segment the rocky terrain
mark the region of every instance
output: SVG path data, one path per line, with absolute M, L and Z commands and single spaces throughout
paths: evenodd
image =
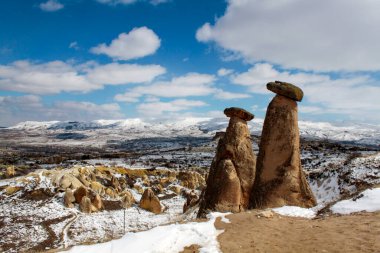
M 0 247 L 3 252 L 35 252 L 68 248 L 74 245 L 96 243 L 119 238 L 127 232 L 142 231 L 165 224 L 194 219 L 196 215 L 198 198 L 205 186 L 207 174 L 214 156 L 218 139 L 227 126 L 227 120 L 189 120 L 184 124 L 162 124 L 114 122 L 114 126 L 88 123 L 26 123 L 0 130 L 0 202 Z M 317 200 L 317 206 L 310 210 L 316 218 L 331 214 L 333 205 L 343 199 L 355 198 L 360 199 L 364 190 L 379 187 L 380 179 L 379 128 L 357 126 L 341 127 L 325 123 L 300 123 L 301 135 L 300 156 L 301 162 L 311 189 Z M 257 156 L 260 131 L 260 120 L 248 122 L 252 141 L 253 152 Z M 76 134 L 86 135 L 78 140 Z

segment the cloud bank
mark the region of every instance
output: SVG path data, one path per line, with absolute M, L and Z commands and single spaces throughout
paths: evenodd
M 380 52 L 378 44 L 380 37 L 379 29 L 380 25 L 380 1 L 368 0 L 324 0 L 314 1 L 292 0 L 271 1 L 253 0 L 229 0 L 227 9 L 224 15 L 216 20 L 215 24 L 206 23 L 196 32 L 196 38 L 203 42 L 214 42 L 222 48 L 236 53 L 249 62 L 267 62 L 280 65 L 286 68 L 294 68 L 306 70 L 325 71 L 380 71 Z
M 215 75 L 195 73 L 188 73 L 185 75 L 173 78 L 169 81 L 156 82 L 150 85 L 142 85 L 129 90 L 123 94 L 118 94 L 114 97 L 117 101 L 130 102 L 138 102 L 140 97 L 146 95 L 158 97 L 169 98 L 199 97 L 212 96 L 218 99 L 226 100 L 251 97 L 247 94 L 243 94 L 224 91 L 213 84 L 216 80 Z
M 102 89 L 106 85 L 122 85 L 132 83 L 139 83 L 150 82 L 156 77 L 165 73 L 166 69 L 159 65 L 148 65 L 126 64 L 113 63 L 101 65 L 95 62 L 88 62 L 78 65 L 61 61 L 54 61 L 43 63 L 35 63 L 28 61 L 17 61 L 7 65 L 0 65 L 0 89 L 4 90 L 22 92 L 33 94 L 56 94 L 62 92 L 88 92 L 93 90 Z
M 266 83 L 276 80 L 291 82 L 296 84 L 304 90 L 305 98 L 300 106 L 301 112 L 305 113 L 318 114 L 328 113 L 335 114 L 343 114 L 354 120 L 380 120 L 379 114 L 377 113 L 380 109 L 380 88 L 377 80 L 368 75 L 355 75 L 349 74 L 333 78 L 325 74 L 318 74 L 303 72 L 299 72 L 293 73 L 286 70 L 276 70 L 271 64 L 256 64 L 247 71 L 235 75 L 231 78 L 231 82 L 235 84 L 247 87 L 251 93 L 264 94 L 274 94 L 266 89 Z

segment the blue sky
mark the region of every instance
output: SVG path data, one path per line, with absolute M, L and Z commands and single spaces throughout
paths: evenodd
M 28 120 L 81 120 L 137 118 L 220 117 L 225 107 L 236 106 L 243 107 L 262 119 L 265 115 L 265 110 L 273 94 L 265 89 L 266 82 L 277 80 L 288 81 L 300 86 L 305 91 L 305 98 L 299 105 L 301 120 L 324 121 L 358 121 L 378 124 L 380 120 L 380 73 L 379 18 L 380 2 L 369 0 L 324 0 L 306 3 L 301 0 L 268 1 L 258 0 L 200 1 L 194 0 L 53 0 L 30 1 L 20 0 L 5 0 L 0 2 L 0 125 L 5 126 Z

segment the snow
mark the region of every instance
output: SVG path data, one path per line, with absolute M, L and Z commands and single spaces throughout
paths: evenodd
M 371 212 L 379 211 L 380 209 L 380 188 L 376 188 L 374 189 L 368 189 L 362 192 L 359 196 L 359 197 L 347 200 L 340 201 L 335 204 L 331 207 L 331 209 L 333 213 L 342 214 L 349 214 L 351 213 L 364 211 Z
M 380 140 L 379 141 L 378 135 L 380 130 L 380 126 L 376 125 L 364 124 L 356 124 L 344 122 L 340 123 L 314 122 L 306 121 L 299 121 L 300 134 L 305 137 L 310 137 L 340 141 L 354 141 L 363 144 L 367 144 L 378 145 Z
M 4 180 L 0 181 L 0 187 L 6 186 L 10 184 L 10 181 L 9 181 Z
M 295 206 L 285 206 L 278 208 L 271 209 L 275 212 L 281 215 L 295 217 L 314 218 L 319 210 L 325 207 L 327 204 L 339 199 L 340 194 L 336 191 L 338 190 L 336 174 L 333 174 L 333 176 L 329 178 L 324 182 L 317 188 L 315 183 L 311 184 L 311 186 L 316 197 L 317 197 L 318 205 L 312 208 L 303 208 Z M 373 189 L 369 189 L 364 191 L 357 197 L 352 199 L 340 201 L 333 205 L 330 209 L 333 213 L 340 214 L 347 214 L 364 211 L 370 212 L 379 211 L 380 209 L 380 188 Z
M 207 253 L 211 253 L 220 252 L 219 244 L 216 237 L 224 231 L 222 230 L 217 230 L 214 225 L 214 223 L 217 217 L 223 218 L 230 213 L 210 213 L 208 222 L 194 222 L 183 224 L 174 224 L 156 227 L 150 230 L 136 233 L 128 233 L 120 239 L 111 241 L 104 243 L 85 246 L 76 246 L 67 252 L 74 253 L 90 252 L 95 253 L 116 253 L 121 252 L 125 253 L 130 252 L 153 253 L 174 253 L 182 251 L 187 246 L 195 244 L 200 246 L 200 252 Z
M 310 183 L 310 187 L 313 192 L 315 197 L 316 197 L 318 205 L 320 205 L 323 207 L 327 204 L 339 199 L 340 195 L 339 182 L 339 174 L 334 172 L 326 178 L 318 180 L 314 180 Z
M 277 213 L 281 215 L 295 217 L 312 218 L 316 217 L 316 213 L 313 209 L 303 208 L 296 206 L 282 206 L 284 207 L 277 208 L 273 208 L 272 210 Z
M 0 181 L 2 185 L 20 186 L 22 190 L 10 196 L 5 195 L 4 191 L 0 191 L 0 196 L 4 198 L 1 203 L 0 214 L 0 222 L 5 225 L 0 227 L 0 234 L 5 236 L 0 236 L 0 244 L 8 244 L 12 243 L 19 251 L 28 251 L 32 247 L 40 244 L 50 236 L 44 223 L 49 222 L 49 226 L 51 230 L 57 237 L 62 239 L 54 242 L 54 247 L 60 248 L 64 248 L 89 242 L 98 242 L 105 241 L 122 236 L 127 232 L 131 232 L 147 230 L 160 225 L 164 225 L 185 220 L 188 216 L 183 214 L 183 206 L 186 200 L 183 196 L 177 196 L 170 198 L 161 200 L 161 203 L 168 208 L 164 213 L 157 215 L 134 206 L 124 210 L 104 211 L 88 214 L 79 213 L 78 206 L 74 208 L 66 208 L 63 204 L 63 192 L 58 193 L 51 199 L 38 201 L 34 200 L 30 201 L 21 197 L 25 192 L 40 189 L 52 190 L 53 185 L 50 177 L 46 175 L 42 169 L 34 172 L 33 176 L 27 176 L 22 179 L 14 178 Z M 134 195 L 135 199 L 140 199 L 141 195 L 132 188 L 130 192 Z M 82 167 L 80 166 L 75 166 L 71 169 L 65 169 L 66 172 L 80 168 L 94 168 L 91 166 Z M 7 233 L 10 229 L 16 232 Z
M 59 121 L 45 121 L 41 122 L 35 121 L 26 121 L 24 122 L 19 123 L 16 125 L 9 128 L 12 129 L 17 129 L 30 130 L 34 129 L 45 128 L 45 129 L 51 126 L 52 125 L 59 123 Z
M 85 131 L 89 138 L 81 141 L 93 145 L 102 141 L 95 138 L 101 135 L 107 135 L 111 139 L 131 139 L 155 137 L 194 136 L 200 137 L 205 136 L 211 137 L 218 131 L 224 131 L 228 123 L 228 118 L 189 118 L 162 120 L 157 119 L 149 120 L 145 120 L 137 118 L 133 119 L 115 120 L 98 120 L 86 122 L 69 121 L 63 122 L 56 121 L 44 122 L 31 122 L 33 121 L 22 122 L 8 129 L 19 130 L 43 132 L 50 133 L 57 133 L 71 131 Z M 337 123 L 299 121 L 300 133 L 302 137 L 317 139 L 327 139 L 337 141 L 354 142 L 369 145 L 380 145 L 380 126 L 367 124 Z M 260 134 L 263 126 L 263 119 L 255 119 L 248 123 L 251 133 L 256 134 Z M 66 140 L 62 143 L 79 144 L 72 140 Z M 123 135 L 123 132 L 128 132 L 127 136 Z

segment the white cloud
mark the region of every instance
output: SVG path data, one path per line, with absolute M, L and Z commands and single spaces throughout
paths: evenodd
M 96 1 L 103 4 L 107 4 L 112 6 L 121 5 L 127 5 L 132 4 L 136 2 L 143 2 L 148 0 L 98 0 Z M 170 2 L 172 0 L 150 0 L 149 3 L 155 6 L 161 4 Z
M 368 0 L 326 0 L 314 1 L 292 0 L 271 1 L 253 0 L 229 0 L 227 9 L 224 15 L 216 21 L 214 25 L 206 23 L 197 31 L 196 36 L 199 41 L 208 42 L 216 42 L 220 47 L 238 53 L 248 61 L 253 62 L 259 62 L 264 61 L 280 65 L 286 68 L 295 68 L 307 70 L 326 71 L 334 71 L 345 70 L 349 71 L 368 70 L 380 70 L 380 52 L 378 44 L 380 37 L 379 29 L 380 25 L 380 16 L 378 12 L 380 8 L 380 1 Z
M 61 61 L 54 61 L 45 63 L 37 64 L 30 63 L 29 61 L 17 61 L 9 65 L 0 65 L 0 90 L 7 90 L 37 94 L 49 94 L 58 93 L 64 91 L 81 91 L 85 92 L 96 89 L 102 88 L 102 85 L 98 83 L 91 83 L 85 76 L 80 74 L 75 68 L 76 67 Z
M 123 102 L 132 103 L 139 102 L 139 99 L 142 95 L 138 93 L 134 93 L 133 91 L 127 91 L 127 92 L 123 94 L 119 94 L 115 95 L 114 99 L 119 102 Z
M 249 86 L 250 90 L 255 93 L 267 93 L 266 84 L 271 81 L 279 80 L 297 84 L 324 82 L 331 80 L 328 75 L 314 74 L 300 73 L 292 74 L 288 71 L 278 72 L 272 65 L 265 63 L 261 63 L 253 66 L 246 72 L 238 74 L 232 77 L 231 80 L 233 83 L 246 86 Z
M 89 70 L 87 74 L 88 79 L 93 82 L 98 82 L 104 84 L 117 85 L 131 83 L 139 83 L 150 82 L 156 77 L 165 73 L 166 69 L 159 65 L 146 65 L 128 64 L 110 63 L 112 64 L 101 65 Z
M 150 3 L 153 5 L 157 5 L 170 2 L 172 0 L 150 0 Z
M 140 97 L 144 95 L 150 95 L 160 97 L 178 97 L 201 96 L 206 96 L 212 94 L 215 90 L 212 84 L 215 80 L 215 78 L 213 75 L 194 73 L 188 73 L 186 75 L 174 78 L 170 81 L 156 82 L 151 85 L 141 86 L 136 87 L 128 91 L 124 94 L 120 94 L 115 97 L 116 100 L 121 101 L 136 101 Z
M 119 34 L 118 38 L 114 39 L 109 46 L 104 43 L 90 49 L 90 51 L 95 54 L 104 54 L 116 60 L 126 60 L 135 59 L 150 55 L 155 53 L 160 46 L 160 40 L 158 36 L 150 29 L 146 27 L 142 27 L 138 28 L 135 28 L 128 33 L 129 34 L 123 33 Z
M 346 114 L 354 113 L 363 114 L 373 113 L 380 110 L 380 100 L 378 99 L 380 96 L 380 88 L 375 81 L 366 76 L 358 76 L 360 77 L 344 78 L 313 84 L 307 84 L 303 85 L 303 88 L 308 97 L 308 101 L 312 103 L 318 103 L 325 106 L 330 111 L 338 113 L 348 113 Z
M 92 120 L 101 118 L 108 119 L 115 119 L 124 117 L 120 110 L 119 105 L 115 103 L 105 104 L 96 104 L 88 102 L 65 101 L 57 102 L 49 106 L 43 104 L 39 96 L 31 95 L 24 96 L 6 96 L 0 97 L 0 126 L 10 126 L 22 121 L 32 120 L 37 121 L 64 120 L 82 120 L 80 121 Z
M 217 75 L 220 76 L 227 76 L 233 73 L 233 70 L 231 69 L 221 68 L 217 71 Z
M 112 5 L 116 5 L 120 4 L 127 5 L 137 2 L 137 0 L 97 0 L 97 2 L 104 4 Z
M 215 87 L 214 83 L 216 79 L 214 75 L 194 73 L 189 73 L 183 76 L 176 77 L 169 81 L 164 81 L 158 82 L 148 85 L 139 86 L 129 90 L 123 94 L 118 94 L 115 96 L 115 100 L 125 102 L 138 102 L 140 97 L 145 95 L 158 97 L 173 98 L 180 98 L 196 96 L 209 96 L 211 95 L 218 99 L 224 100 L 244 98 L 250 97 L 250 95 L 225 91 Z
M 190 109 L 194 107 L 199 107 L 208 105 L 205 102 L 197 100 L 178 99 L 168 102 L 162 102 L 158 101 L 156 102 L 152 102 L 142 103 L 137 106 L 137 109 L 139 113 L 145 116 L 152 117 L 156 117 L 161 115 L 166 112 L 176 112 L 185 111 Z
M 238 99 L 242 99 L 252 97 L 248 94 L 236 93 L 225 91 L 218 89 L 215 92 L 214 97 L 218 99 L 225 100 Z
M 351 75 L 338 77 L 333 79 L 328 75 L 304 73 L 304 72 L 291 73 L 290 71 L 278 71 L 272 65 L 266 64 L 257 64 L 246 72 L 235 76 L 231 79 L 233 83 L 247 86 L 252 93 L 266 94 L 272 93 L 266 89 L 266 83 L 276 80 L 291 82 L 303 89 L 305 97 L 299 110 L 304 113 L 328 113 L 345 115 L 356 120 L 380 120 L 380 115 L 377 113 L 380 109 L 380 87 L 377 81 L 366 75 Z
M 299 106 L 299 112 L 302 113 L 316 114 L 320 114 L 324 112 L 324 108 L 316 106 L 309 106 L 303 105 L 302 102 Z
M 102 89 L 106 84 L 117 85 L 132 83 L 139 83 L 150 82 L 157 76 L 165 73 L 166 69 L 158 65 L 119 64 L 115 63 L 104 65 L 100 65 L 93 62 L 88 62 L 81 65 L 76 65 L 60 61 L 53 61 L 45 63 L 32 63 L 28 61 L 17 61 L 7 65 L 0 65 L 0 90 L 16 91 L 34 94 L 54 94 L 62 92 L 86 92 L 98 89 Z
M 54 0 L 48 0 L 48 1 L 39 5 L 40 9 L 47 12 L 54 12 L 64 8 L 64 5 L 59 2 L 60 1 Z
M 158 102 L 161 100 L 157 97 L 153 96 L 149 96 L 145 97 L 144 101 L 147 102 Z
M 77 41 L 73 41 L 75 42 L 71 42 L 69 45 L 69 48 L 76 49 L 74 50 L 79 50 L 80 49 L 78 45 Z

